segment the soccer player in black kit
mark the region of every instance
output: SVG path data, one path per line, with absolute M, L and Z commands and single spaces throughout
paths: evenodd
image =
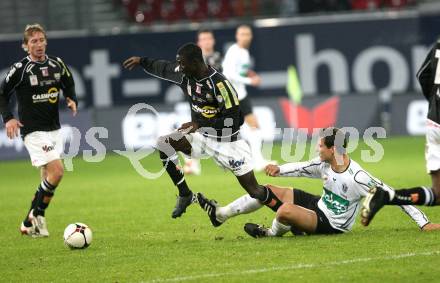
M 33 166 L 40 168 L 41 172 L 41 182 L 36 191 L 29 210 L 20 228 L 22 234 L 34 237 L 49 237 L 45 216 L 45 212 L 63 176 L 64 170 L 60 157 L 63 147 L 63 142 L 60 132 L 59 111 L 58 107 L 61 89 L 66 99 L 67 105 L 76 115 L 77 107 L 77 102 L 72 74 L 60 58 L 46 55 L 47 40 L 45 31 L 39 24 L 27 25 L 24 34 L 22 47 L 29 55 L 13 65 L 0 86 L 0 111 L 9 138 L 13 139 L 20 134 L 29 153 Z M 10 98 L 15 90 L 18 106 L 18 117 L 14 116 L 9 104 Z
M 426 148 L 425 155 L 427 170 L 431 176 L 432 182 L 432 188 L 422 186 L 398 190 L 394 192 L 385 191 L 379 186 L 373 189 L 365 201 L 362 210 L 362 224 L 367 226 L 378 211 L 385 205 L 403 205 L 407 204 L 432 206 L 440 204 L 440 66 L 439 62 L 440 58 L 440 40 L 437 41 L 428 54 L 417 75 L 423 94 L 429 103 L 426 132 Z
M 198 31 L 197 36 L 197 45 L 201 48 L 203 57 L 205 63 L 217 70 L 218 72 L 222 72 L 222 58 L 221 53 L 215 50 L 215 39 L 213 31 L 207 29 L 203 29 Z M 190 158 L 184 155 L 184 163 L 183 170 L 184 174 L 188 174 L 201 175 L 201 165 L 199 159 Z M 189 96 L 186 96 L 187 100 L 189 100 Z
M 159 138 L 156 146 L 160 153 L 160 157 L 166 170 L 179 192 L 176 205 L 172 213 L 173 218 L 179 217 L 185 212 L 187 207 L 195 200 L 195 196 L 186 183 L 183 172 L 179 169 L 177 151 L 179 151 L 196 158 L 211 156 L 216 162 L 233 172 L 240 184 L 251 196 L 275 211 L 282 203 L 269 188 L 259 185 L 254 175 L 252 160 L 249 147 L 246 142 L 239 137 L 239 130 L 244 120 L 239 106 L 239 102 L 235 91 L 228 80 L 221 74 L 204 62 L 200 47 L 192 43 L 187 43 L 178 49 L 176 60 L 172 62 L 144 57 L 130 57 L 123 63 L 124 67 L 130 70 L 139 65 L 148 73 L 161 79 L 169 81 L 181 87 L 184 94 L 190 97 L 192 121 L 185 123 L 175 132 Z

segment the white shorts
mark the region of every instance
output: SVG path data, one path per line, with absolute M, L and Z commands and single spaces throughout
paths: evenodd
M 26 135 L 24 140 L 24 144 L 30 155 L 31 161 L 33 166 L 38 167 L 45 165 L 54 160 L 61 159 L 61 155 L 64 147 L 63 140 L 59 129 L 54 131 L 36 131 Z
M 186 138 L 192 146 L 192 150 L 191 157 L 199 159 L 212 157 L 220 166 L 233 172 L 237 176 L 241 176 L 253 170 L 253 163 L 249 146 L 245 141 L 240 139 L 233 142 L 219 142 L 212 138 L 206 137 L 197 132 L 185 135 Z
M 428 172 L 440 170 L 440 125 L 430 120 L 427 120 L 426 137 L 426 147 L 425 154 L 427 170 Z

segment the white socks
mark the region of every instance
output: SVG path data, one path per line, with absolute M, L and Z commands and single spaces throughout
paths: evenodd
M 274 219 L 271 227 L 268 231 L 268 236 L 281 236 L 290 231 L 291 227 L 292 226 L 285 225 L 281 223 L 275 218 Z
M 253 212 L 259 209 L 264 206 L 258 200 L 251 197 L 251 196 L 247 194 L 240 197 L 229 204 L 223 207 L 218 207 L 216 211 L 216 217 L 218 221 L 223 222 L 230 218 L 240 214 L 245 214 Z M 285 225 L 281 223 L 275 218 L 272 223 L 272 227 L 268 231 L 268 236 L 281 236 L 290 231 L 291 226 Z
M 216 211 L 216 217 L 218 221 L 223 222 L 230 218 L 240 214 L 245 214 L 253 212 L 259 209 L 264 206 L 258 200 L 251 197 L 251 196 L 247 194 L 240 197 L 229 204 L 223 207 L 218 207 Z

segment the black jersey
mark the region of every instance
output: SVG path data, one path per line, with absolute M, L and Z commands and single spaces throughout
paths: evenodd
M 222 57 L 220 53 L 220 52 L 215 51 L 209 55 L 205 56 L 203 56 L 205 63 L 211 66 L 217 70 L 217 71 L 222 72 Z
M 437 41 L 427 56 L 425 60 L 417 74 L 417 77 L 420 83 L 424 97 L 428 100 L 429 104 L 428 118 L 440 125 L 440 66 L 439 62 L 440 58 L 440 41 Z
M 189 96 L 191 107 L 192 122 L 197 122 L 200 128 L 207 128 L 214 129 L 214 131 L 204 131 L 205 135 L 228 140 L 229 137 L 236 137 L 244 120 L 240 110 L 239 103 L 236 92 L 228 80 L 220 73 L 213 68 L 209 66 L 209 75 L 199 80 L 185 75 L 179 70 L 179 64 L 175 61 L 173 62 L 162 60 L 151 59 L 145 57 L 141 59 L 141 65 L 146 72 L 161 79 L 169 81 L 179 86 L 185 94 Z
M 72 74 L 62 60 L 58 57 L 46 56 L 46 60 L 39 62 L 32 61 L 29 56 L 13 65 L 0 86 L 0 112 L 5 123 L 14 117 L 9 106 L 9 102 L 11 95 L 15 92 L 18 104 L 18 118 L 23 125 L 20 131 L 22 137 L 34 131 L 50 131 L 60 129 L 59 114 L 59 109 L 58 107 L 61 89 L 65 97 L 69 97 L 77 103 Z

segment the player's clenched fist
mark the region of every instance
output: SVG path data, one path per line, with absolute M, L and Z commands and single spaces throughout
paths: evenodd
M 131 70 L 135 67 L 139 65 L 141 60 L 141 57 L 135 56 L 129 58 L 123 62 L 123 67 L 127 69 Z
M 279 166 L 271 164 L 270 164 L 265 167 L 265 171 L 268 176 L 272 176 L 274 177 L 279 175 L 280 171 L 280 170 Z

